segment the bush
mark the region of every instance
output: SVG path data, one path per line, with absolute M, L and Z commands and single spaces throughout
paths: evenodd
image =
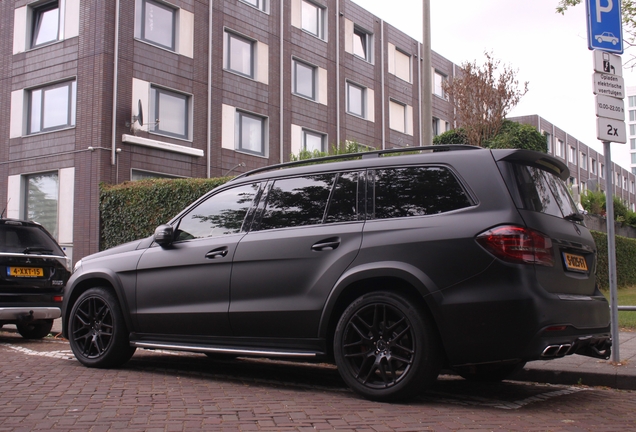
M 100 216 L 101 222 L 100 251 L 120 244 L 149 236 L 153 234 L 156 227 L 169 221 L 188 205 L 210 190 L 226 182 L 230 178 L 217 178 L 213 179 L 151 179 L 112 185 L 100 184 Z
M 636 258 L 636 239 L 633 239 L 620 236 L 615 236 L 617 285 L 618 289 L 636 285 L 636 266 L 632 265 Z M 597 277 L 597 281 L 601 289 L 609 289 L 608 247 L 607 236 L 604 232 L 592 231 L 592 234 L 596 243 L 598 254 L 597 269 L 596 273 Z
M 499 133 L 494 137 L 484 143 L 484 147 L 496 149 L 509 148 L 532 150 L 547 153 L 547 142 L 545 137 L 533 126 L 505 120 Z
M 433 142 L 434 145 L 447 144 L 469 144 L 465 132 L 461 127 L 456 129 L 450 130 L 434 137 Z

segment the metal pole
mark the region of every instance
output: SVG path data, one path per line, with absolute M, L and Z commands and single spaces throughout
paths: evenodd
M 614 172 L 612 166 L 610 145 L 610 141 L 603 141 L 605 158 L 606 174 L 606 212 L 607 232 L 608 254 L 609 277 L 611 316 L 612 355 L 612 361 L 616 363 L 620 362 L 619 345 L 618 316 L 617 285 L 616 266 L 615 243 L 615 231 L 613 201 L 613 186 Z
M 422 91 L 423 95 L 422 114 L 422 121 L 423 145 L 427 145 L 431 144 L 432 136 L 432 94 L 431 49 L 430 14 L 430 0 L 423 0 L 423 29 L 422 54 Z

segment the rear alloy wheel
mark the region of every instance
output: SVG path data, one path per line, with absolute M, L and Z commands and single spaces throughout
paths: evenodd
M 438 376 L 441 362 L 439 339 L 427 314 L 420 308 L 414 306 L 414 302 L 392 292 L 375 292 L 361 296 L 348 307 L 340 318 L 336 329 L 334 341 L 334 353 L 339 372 L 347 384 L 356 392 L 366 398 L 378 401 L 390 401 L 404 399 L 426 390 Z
M 128 361 L 135 351 L 135 347 L 130 346 L 128 338 L 128 331 L 118 301 L 111 292 L 104 288 L 92 288 L 83 293 L 77 300 L 73 306 L 69 317 L 68 330 L 70 345 L 77 359 L 86 366 L 104 368 L 121 366 Z
M 23 338 L 28 339 L 41 339 L 49 335 L 53 325 L 53 319 L 47 320 L 39 320 L 16 324 L 17 331 Z

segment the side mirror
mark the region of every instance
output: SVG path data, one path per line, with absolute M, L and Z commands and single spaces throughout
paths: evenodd
M 158 244 L 163 247 L 168 246 L 173 242 L 174 236 L 174 227 L 168 224 L 163 224 L 156 228 L 154 235 L 154 241 Z

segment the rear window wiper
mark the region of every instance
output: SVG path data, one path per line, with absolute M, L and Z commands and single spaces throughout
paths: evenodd
M 26 254 L 33 253 L 37 253 L 52 254 L 53 250 L 42 247 L 28 247 L 22 252 Z
M 574 212 L 566 216 L 564 216 L 564 219 L 575 222 L 580 222 L 584 220 L 584 218 L 580 213 Z

